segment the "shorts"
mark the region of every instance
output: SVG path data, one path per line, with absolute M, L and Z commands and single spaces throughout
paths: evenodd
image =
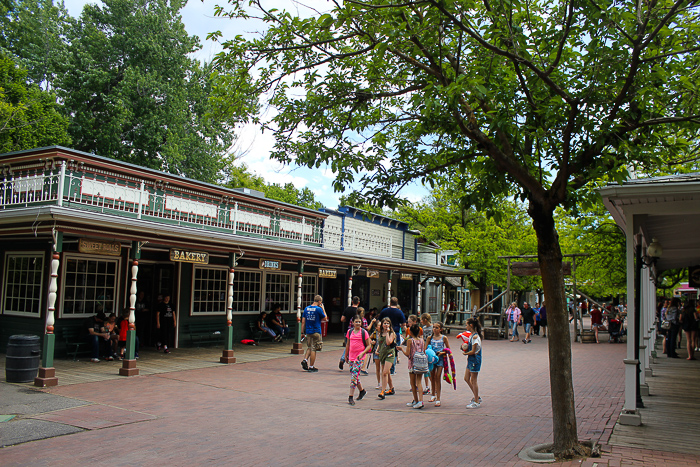
M 540 319 L 540 323 L 539 321 L 540 326 L 547 327 L 547 318 Z
M 532 324 L 530 323 L 525 323 L 524 326 L 525 332 L 526 334 L 529 333 L 532 326 Z
M 467 365 L 467 369 L 472 373 L 476 373 L 480 372 L 481 364 L 481 360 L 473 359 L 468 359 Z
M 603 324 L 601 323 L 598 323 L 590 325 L 593 327 L 591 328 L 596 327 L 603 327 Z
M 321 351 L 323 343 L 321 339 L 321 333 L 314 333 L 312 334 L 307 334 L 306 336 L 307 348 L 312 351 Z

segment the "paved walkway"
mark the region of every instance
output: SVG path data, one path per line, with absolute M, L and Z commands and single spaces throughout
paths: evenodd
M 460 375 L 456 391 L 443 386 L 442 407 L 428 406 L 421 411 L 405 407 L 410 398 L 405 359 L 399 365 L 396 380 L 397 395 L 377 400 L 373 374 L 362 379 L 369 389 L 367 397 L 352 408 L 346 403 L 350 373 L 338 371 L 337 362 L 342 349 L 337 341 L 326 346 L 317 361 L 318 373 L 302 372 L 298 355 L 254 362 L 163 373 L 137 377 L 60 386 L 47 392 L 87 404 L 28 416 L 32 419 L 64 424 L 82 429 L 79 433 L 0 448 L 0 465 L 158 465 L 238 464 L 255 465 L 528 465 L 516 456 L 522 448 L 552 440 L 552 428 L 546 339 L 534 336 L 532 344 L 486 341 L 480 384 L 484 402 L 480 410 L 465 410 L 471 394 Z M 571 462 L 564 465 L 699 465 L 697 456 L 612 447 L 607 444 L 623 402 L 623 371 L 624 344 L 573 344 L 573 365 L 579 436 L 603 443 L 603 459 Z M 457 356 L 458 376 L 464 371 L 465 358 Z M 449 339 L 458 347 L 454 334 Z

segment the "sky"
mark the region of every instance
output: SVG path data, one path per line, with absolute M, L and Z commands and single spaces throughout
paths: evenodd
M 317 200 L 327 207 L 334 209 L 338 206 L 339 198 L 343 193 L 334 192 L 333 187 L 334 173 L 327 166 L 316 169 L 294 166 L 285 166 L 269 157 L 274 144 L 274 139 L 271 133 L 263 133 L 254 125 L 248 125 L 241 128 L 238 133 L 237 152 L 241 153 L 238 163 L 246 165 L 250 171 L 262 176 L 268 183 L 285 184 L 291 182 L 298 189 L 307 187 L 314 192 Z M 227 0 L 190 0 L 181 12 L 185 27 L 189 34 L 198 36 L 203 47 L 193 57 L 203 61 L 211 61 L 216 54 L 222 50 L 218 43 L 206 40 L 207 34 L 220 29 L 223 40 L 239 35 L 251 35 L 255 33 L 255 23 L 236 21 L 214 16 L 214 8 L 217 4 L 224 5 Z M 418 202 L 429 194 L 427 189 L 417 183 L 403 189 L 400 195 L 413 203 Z M 84 5 L 90 3 L 102 3 L 92 0 L 64 0 L 65 6 L 71 16 L 79 17 Z M 321 11 L 328 8 L 332 4 L 324 0 L 308 0 L 303 3 L 312 6 Z M 289 0 L 276 0 L 279 9 L 296 9 L 295 4 Z

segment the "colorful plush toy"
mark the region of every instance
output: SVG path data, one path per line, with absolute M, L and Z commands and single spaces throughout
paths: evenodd
M 429 368 L 429 370 L 431 373 L 436 363 L 438 362 L 439 358 L 436 354 L 432 348 L 428 347 L 425 351 L 426 355 L 428 358 Z
M 470 337 L 472 333 L 469 331 L 465 331 L 457 335 L 457 339 L 458 338 L 462 340 L 464 344 L 467 344 Z
M 444 351 L 446 352 L 443 358 L 443 366 L 444 368 L 443 379 L 453 386 L 456 391 L 456 377 L 455 379 L 456 372 L 456 368 L 454 360 L 451 349 L 445 347 Z

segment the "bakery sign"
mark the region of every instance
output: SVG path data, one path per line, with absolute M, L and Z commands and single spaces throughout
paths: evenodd
M 281 268 L 281 261 L 277 260 L 264 259 L 260 259 L 259 264 L 259 269 L 266 270 L 280 270 Z
M 403 280 L 412 280 L 413 278 L 413 274 L 409 273 L 401 273 L 400 279 Z
M 320 268 L 319 271 L 319 277 L 322 278 L 326 278 L 333 279 L 337 278 L 337 270 L 333 269 L 324 269 Z
M 79 251 L 82 253 L 107 255 L 112 256 L 119 256 L 121 253 L 121 244 L 118 242 L 108 242 L 97 240 L 93 240 L 81 238 L 79 241 Z
M 170 260 L 176 262 L 182 262 L 200 264 L 209 264 L 209 255 L 207 252 L 187 250 L 182 249 L 170 248 Z

